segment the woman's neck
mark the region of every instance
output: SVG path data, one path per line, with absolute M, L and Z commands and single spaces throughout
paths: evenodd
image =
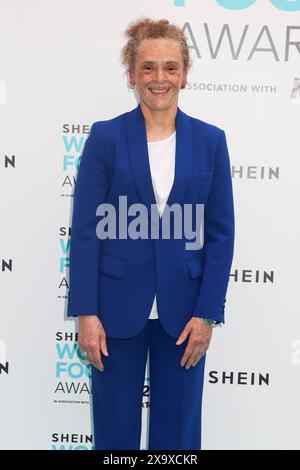
M 142 103 L 140 104 L 145 120 L 145 124 L 147 136 L 147 141 L 157 141 L 162 140 L 168 137 L 175 132 L 176 128 L 175 125 L 175 121 L 177 110 L 177 105 L 164 110 L 153 110 Z

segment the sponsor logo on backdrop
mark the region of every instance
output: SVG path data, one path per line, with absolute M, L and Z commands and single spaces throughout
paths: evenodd
M 270 386 L 270 373 L 239 371 L 219 371 L 211 370 L 208 375 L 209 375 L 208 383 L 213 384 L 229 385 L 256 386 Z
M 56 355 L 55 370 L 54 403 L 61 404 L 71 404 L 86 405 L 90 403 L 91 397 L 91 363 L 84 359 L 78 345 L 78 332 L 72 332 L 62 331 L 56 333 L 55 351 Z M 150 377 L 145 376 L 143 395 L 142 408 L 150 408 Z
M 245 94 L 249 93 L 257 95 L 268 94 L 278 94 L 277 85 L 257 84 L 226 83 L 200 82 L 188 82 L 185 89 L 186 90 L 191 91 L 189 90 L 196 91 L 205 92 L 213 94 L 221 93 L 226 94 L 235 94 L 239 93 L 241 94 Z
M 55 351 L 56 355 L 55 370 L 54 403 L 61 404 L 67 404 L 86 405 L 90 403 L 91 387 L 90 381 L 91 377 L 91 364 L 83 358 L 78 345 L 78 332 L 56 332 L 55 343 Z
M 257 0 L 214 0 L 217 4 L 227 9 L 233 10 L 237 10 L 246 9 L 258 3 Z M 283 11 L 291 11 L 291 12 L 300 10 L 300 0 L 265 0 L 265 2 Z M 174 6 L 179 7 L 184 7 L 187 3 L 191 3 L 200 0 L 173 0 Z M 260 4 L 262 3 L 260 0 Z
M 263 180 L 261 179 L 268 180 L 279 180 L 280 175 L 278 166 L 275 167 L 251 165 L 232 165 L 231 170 L 231 174 L 233 179 L 256 179 Z
M 0 375 L 8 375 L 9 373 L 9 362 L 7 361 L 6 354 L 6 345 L 4 341 L 2 340 L 0 340 Z
M 252 25 L 246 24 L 243 27 L 240 23 L 240 35 L 235 30 L 237 25 L 224 24 L 221 30 L 216 30 L 215 24 L 211 26 L 207 23 L 203 23 L 203 30 L 197 26 L 197 31 L 193 31 L 190 22 L 185 22 L 183 28 L 190 41 L 190 49 L 194 51 L 196 58 L 201 59 L 202 48 L 206 50 L 211 59 L 217 59 L 219 52 L 223 50 L 231 54 L 232 59 L 236 61 L 240 59 L 249 61 L 256 57 L 266 56 L 275 62 L 284 61 L 288 61 L 292 50 L 298 57 L 300 52 L 299 43 L 299 34 L 300 26 L 296 25 L 287 25 L 282 37 L 273 37 L 273 27 L 266 24 L 261 25 L 260 27 L 256 24 Z M 264 90 L 268 93 L 276 92 L 276 85 L 265 83 L 248 85 L 239 83 L 219 84 L 217 83 L 207 84 L 207 87 L 215 89 L 226 88 L 227 91 L 244 92 L 245 88 L 255 93 L 259 90 Z M 254 5 L 257 1 L 216 0 L 216 4 L 227 9 L 234 10 L 239 10 L 247 8 Z M 266 0 L 271 5 L 278 8 L 283 11 L 288 11 L 292 12 L 300 11 L 300 0 L 293 1 L 275 0 Z M 192 4 L 193 0 L 186 1 L 174 0 L 174 7 L 184 7 L 187 3 Z M 193 88 L 201 86 L 196 83 L 188 86 Z M 200 11 L 201 6 L 197 0 L 197 5 Z M 196 39 L 198 34 L 202 34 L 200 38 Z M 200 84 L 203 88 L 206 84 Z M 251 30 L 255 27 L 255 31 Z
M 10 259 L 7 260 L 3 259 L 2 259 L 1 262 L 1 272 L 4 273 L 2 272 L 9 270 L 7 271 L 12 272 L 13 267 L 12 262 L 14 260 Z
M 73 196 L 73 190 L 75 186 L 75 175 L 80 163 L 81 155 L 85 141 L 89 134 L 90 128 L 88 125 L 72 124 L 65 124 L 62 126 L 63 154 L 63 169 L 64 175 L 62 183 L 62 188 L 61 197 L 69 197 Z
M 51 437 L 51 450 L 94 450 L 93 442 L 93 438 L 92 434 L 72 433 L 53 433 Z
M 228 24 L 224 24 L 221 30 L 216 31 L 216 27 L 207 23 L 203 23 L 203 30 L 197 26 L 197 31 L 192 29 L 190 22 L 185 22 L 183 28 L 190 42 L 189 49 L 194 51 L 196 59 L 202 59 L 203 49 L 209 58 L 216 60 L 219 55 L 223 54 L 223 49 L 230 55 L 234 61 L 242 60 L 246 61 L 250 61 L 257 56 L 267 55 L 266 59 L 272 60 L 276 62 L 285 61 L 289 61 L 290 56 L 292 49 L 299 57 L 299 34 L 300 26 L 287 26 L 283 38 L 273 37 L 273 29 L 267 25 L 264 25 L 256 32 L 258 25 L 240 25 L 240 35 L 235 31 L 232 32 L 232 27 Z M 260 90 L 274 91 L 274 85 L 264 83 L 252 86 L 252 91 L 256 92 L 256 87 Z M 250 29 L 255 27 L 255 32 Z
M 59 266 L 60 276 L 58 284 L 58 289 L 63 291 L 63 294 L 58 294 L 58 298 L 62 299 L 66 299 L 69 297 L 65 293 L 67 288 L 69 290 L 69 284 L 66 275 L 66 271 L 69 267 L 69 257 L 70 243 L 71 227 L 59 227 L 59 237 L 60 253 Z
M 300 77 L 296 77 L 294 80 L 293 86 L 292 88 L 291 99 L 293 103 L 298 104 L 300 103 Z
M 274 270 L 267 271 L 263 270 L 247 269 L 240 269 L 242 270 L 234 269 L 230 274 L 230 279 L 235 282 L 247 283 L 258 284 L 265 284 L 269 283 L 274 284 L 274 274 L 275 276 Z
M 16 166 L 16 158 L 15 154 L 11 154 L 9 157 L 6 153 L 4 156 L 4 163 L 3 167 L 6 168 L 15 168 Z

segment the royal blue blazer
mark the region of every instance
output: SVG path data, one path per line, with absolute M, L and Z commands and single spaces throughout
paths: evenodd
M 127 196 L 127 205 L 142 203 L 148 208 L 149 226 L 158 220 L 151 215 L 151 206 L 156 204 L 149 163 L 145 122 L 140 104 L 135 108 L 111 119 L 94 122 L 84 146 L 74 192 L 69 264 L 69 293 L 67 316 L 98 315 L 108 336 L 119 338 L 132 337 L 146 325 L 156 293 L 160 321 L 166 332 L 176 339 L 192 316 L 212 319 L 225 323 L 224 310 L 234 247 L 234 206 L 230 162 L 225 133 L 223 129 L 186 114 L 177 106 L 176 123 L 176 148 L 174 181 L 167 202 L 169 206 L 177 202 L 182 208 L 184 204 L 204 204 L 204 245 L 196 250 L 186 249 L 186 242 L 192 242 L 184 233 L 181 239 L 172 238 L 172 223 L 169 238 L 161 238 L 162 228 L 165 219 L 159 218 L 159 237 L 155 239 L 150 237 L 133 239 L 129 236 L 103 239 L 97 236 L 96 227 L 101 217 L 96 214 L 97 206 L 106 202 L 115 206 L 118 229 L 119 205 L 119 195 Z M 129 224 L 138 214 L 128 217 Z

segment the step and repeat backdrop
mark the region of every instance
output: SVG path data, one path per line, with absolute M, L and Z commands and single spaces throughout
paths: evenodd
M 203 449 L 300 449 L 299 419 L 300 363 L 299 268 L 300 134 L 300 1 L 274 0 L 109 0 L 0 0 L 0 170 L 1 206 L 0 387 L 0 448 L 5 449 L 93 449 L 91 385 L 91 366 L 79 356 L 77 320 L 66 317 L 72 201 L 79 159 L 93 121 L 108 119 L 136 107 L 138 98 L 130 88 L 120 60 L 120 51 L 126 40 L 123 34 L 129 22 L 146 15 L 154 19 L 167 18 L 185 30 L 193 62 L 186 89 L 180 91 L 179 106 L 184 112 L 225 129 L 231 159 L 236 215 L 236 242 L 225 311 L 226 324 L 215 330 L 207 356 L 203 402 Z M 147 449 L 151 379 L 147 364 L 143 399 L 141 404 L 142 422 L 141 449 Z

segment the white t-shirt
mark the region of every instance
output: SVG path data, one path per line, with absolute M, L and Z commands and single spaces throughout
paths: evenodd
M 167 201 L 171 189 L 173 184 L 175 172 L 175 162 L 176 140 L 176 130 L 170 136 L 162 140 L 153 142 L 147 142 L 150 168 L 153 187 L 157 205 L 160 216 L 161 216 Z M 156 299 L 156 295 L 155 295 L 151 311 L 148 319 L 157 319 L 158 315 Z

